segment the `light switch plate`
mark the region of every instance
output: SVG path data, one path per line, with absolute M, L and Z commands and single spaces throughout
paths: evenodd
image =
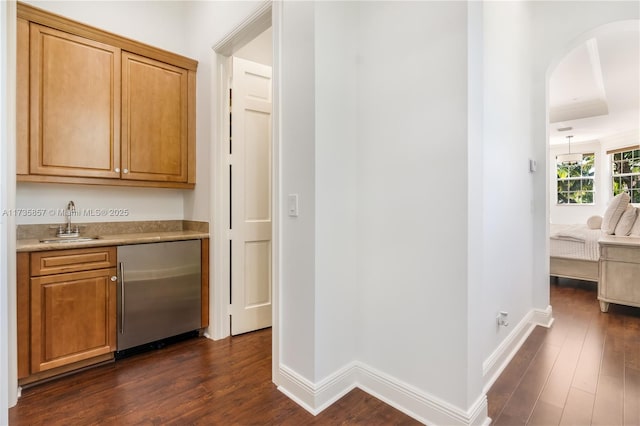
M 289 194 L 288 197 L 288 215 L 291 217 L 297 217 L 298 215 L 298 194 Z
M 532 172 L 536 172 L 537 170 L 537 161 L 533 159 L 529 159 L 529 171 Z

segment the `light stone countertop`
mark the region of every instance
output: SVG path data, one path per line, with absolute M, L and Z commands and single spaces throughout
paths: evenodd
M 97 247 L 160 242 L 177 241 L 209 238 L 210 233 L 190 230 L 177 230 L 175 231 L 130 233 L 107 235 L 101 236 L 97 239 L 88 241 L 41 243 L 39 239 L 19 239 L 16 246 L 17 252 L 34 252 L 39 251 Z M 86 235 L 88 238 L 92 235 Z

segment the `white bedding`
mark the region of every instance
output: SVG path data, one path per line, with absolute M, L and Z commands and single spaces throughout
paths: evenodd
M 599 249 L 598 240 L 602 234 L 601 229 L 589 229 L 586 224 L 570 225 L 556 225 L 552 224 L 550 230 L 550 256 L 555 257 L 570 258 L 594 261 L 598 261 L 599 257 Z

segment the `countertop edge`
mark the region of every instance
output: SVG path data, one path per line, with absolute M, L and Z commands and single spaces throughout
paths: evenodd
M 140 244 L 158 242 L 164 242 L 203 239 L 210 238 L 210 234 L 197 231 L 168 231 L 166 232 L 138 233 L 110 235 L 101 236 L 97 239 L 88 241 L 76 242 L 50 243 L 42 243 L 37 239 L 31 239 L 17 240 L 16 249 L 17 252 L 32 252 L 71 249 Z

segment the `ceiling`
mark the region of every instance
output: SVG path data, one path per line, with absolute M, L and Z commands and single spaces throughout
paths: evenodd
M 550 78 L 549 97 L 550 144 L 558 144 L 567 143 L 566 135 L 573 135 L 572 143 L 598 140 L 640 128 L 640 29 L 636 26 L 598 35 L 572 51 L 560 62 Z M 573 128 L 566 131 L 558 131 L 558 128 Z

